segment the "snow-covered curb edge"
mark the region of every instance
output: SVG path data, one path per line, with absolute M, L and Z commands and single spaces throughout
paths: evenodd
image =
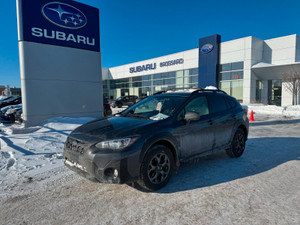
M 7 144 L 0 136 L 0 150 L 5 147 L 7 146 Z

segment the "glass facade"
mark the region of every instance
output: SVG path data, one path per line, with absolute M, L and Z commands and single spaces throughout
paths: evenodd
M 224 91 L 228 94 L 234 97 L 239 101 L 242 102 L 243 98 L 243 77 L 244 63 L 242 62 L 236 62 L 232 63 L 224 64 L 220 65 L 219 80 L 219 88 Z
M 104 97 L 110 99 L 115 99 L 121 96 L 130 95 L 135 95 L 139 97 L 149 96 L 159 91 L 169 89 L 198 88 L 198 68 L 193 68 L 191 69 L 174 71 L 170 72 L 139 76 L 132 77 L 112 80 L 103 80 L 103 89 Z M 219 76 L 219 88 L 224 91 L 228 94 L 234 97 L 241 102 L 243 99 L 243 78 L 244 62 L 234 62 L 220 65 Z
M 103 80 L 103 93 L 105 98 L 115 99 L 121 96 L 130 95 L 135 95 L 140 97 L 144 96 L 148 96 L 160 91 L 168 89 L 196 88 L 198 87 L 198 68 L 192 68 L 194 69 L 181 70 L 163 73 L 154 74 L 134 77 L 111 80 Z

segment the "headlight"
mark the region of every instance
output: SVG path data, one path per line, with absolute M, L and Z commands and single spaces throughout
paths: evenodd
M 128 146 L 134 142 L 137 138 L 136 137 L 134 138 L 128 138 L 118 139 L 106 141 L 100 142 L 95 145 L 98 149 L 105 149 L 120 150 Z

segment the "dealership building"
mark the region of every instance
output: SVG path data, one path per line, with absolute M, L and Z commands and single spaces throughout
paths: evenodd
M 262 40 L 252 36 L 224 42 L 220 42 L 220 35 L 215 35 L 200 39 L 198 48 L 150 59 L 110 68 L 102 68 L 103 92 L 104 96 L 110 99 L 114 99 L 120 96 L 130 95 L 147 96 L 162 90 L 205 87 L 209 85 L 216 86 L 245 104 L 254 103 L 260 103 L 285 106 L 292 104 L 292 94 L 287 87 L 287 83 L 283 78 L 283 74 L 300 74 L 300 38 L 297 34 L 265 40 Z

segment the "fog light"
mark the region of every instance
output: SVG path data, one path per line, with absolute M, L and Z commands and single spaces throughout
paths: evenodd
M 114 171 L 114 178 L 117 178 L 118 176 L 118 170 L 116 168 Z

